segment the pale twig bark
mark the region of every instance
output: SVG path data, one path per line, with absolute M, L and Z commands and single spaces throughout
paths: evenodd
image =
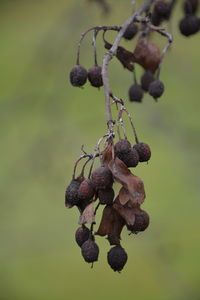
M 116 54 L 117 49 L 123 36 L 123 35 L 130 24 L 135 21 L 142 21 L 141 18 L 141 14 L 148 12 L 150 8 L 154 1 L 155 0 L 146 0 L 143 6 L 142 6 L 130 17 L 125 21 L 120 30 L 111 48 L 104 56 L 102 68 L 102 75 L 104 90 L 105 99 L 106 117 L 107 122 L 109 130 L 112 131 L 113 124 L 111 107 L 110 98 L 110 90 L 109 86 L 108 71 L 107 73 L 109 63 L 111 60 Z

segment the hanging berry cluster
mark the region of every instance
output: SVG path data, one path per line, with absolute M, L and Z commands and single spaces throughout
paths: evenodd
M 122 26 L 100 26 L 92 27 L 82 34 L 78 45 L 76 65 L 72 69 L 70 73 L 70 83 L 76 87 L 83 87 L 88 80 L 93 87 L 99 88 L 103 86 L 106 106 L 107 131 L 98 141 L 92 154 L 88 153 L 82 148 L 83 153 L 75 163 L 72 179 L 65 192 L 65 205 L 69 208 L 76 206 L 80 213 L 79 222 L 80 226 L 75 233 L 76 242 L 81 248 L 81 252 L 85 261 L 92 264 L 98 260 L 99 248 L 95 240 L 95 236 L 106 236 L 112 247 L 107 255 L 108 264 L 115 271 L 121 271 L 126 263 L 128 256 L 121 244 L 121 233 L 124 226 L 131 233 L 143 232 L 149 226 L 149 215 L 141 207 L 145 197 L 145 193 L 143 181 L 131 172 L 130 168 L 136 168 L 139 163 L 148 162 L 151 156 L 151 151 L 149 145 L 139 141 L 131 115 L 126 108 L 123 100 L 115 96 L 109 87 L 107 70 L 109 62 L 114 56 L 118 59 L 125 69 L 133 73 L 134 82 L 130 87 L 128 93 L 130 101 L 142 102 L 143 97 L 146 92 L 156 100 L 164 93 L 164 83 L 159 79 L 161 67 L 164 57 L 172 42 L 172 36 L 162 28 L 158 27 L 164 20 L 169 22 L 176 0 L 167 1 L 163 0 L 146 0 L 143 6 L 134 13 Z M 80 63 L 80 53 L 81 43 L 91 30 L 93 34 L 94 65 L 87 71 Z M 191 28 L 197 9 L 198 1 L 188 0 L 184 2 L 185 17 L 180 24 L 180 31 L 187 36 L 195 32 Z M 101 30 L 103 34 L 104 47 L 109 50 L 104 56 L 102 67 L 97 63 L 96 39 Z M 151 42 L 152 33 L 157 33 L 167 38 L 167 43 L 162 52 L 157 45 Z M 130 144 L 131 138 L 127 137 L 124 121 L 124 114 L 128 119 L 133 131 L 134 145 Z M 119 45 L 122 38 L 131 41 L 137 38 L 132 52 Z M 98 229 L 94 231 L 95 219 L 98 208 L 105 205 Z M 109 43 L 104 35 L 110 30 L 118 32 L 113 44 Z M 138 85 L 135 67 L 136 63 L 143 68 L 144 72 Z M 77 166 L 84 160 L 80 174 L 76 176 Z M 114 182 L 122 185 L 117 194 L 114 188 Z M 112 117 L 113 107 L 118 111 L 115 121 Z M 94 167 L 98 160 L 100 166 Z

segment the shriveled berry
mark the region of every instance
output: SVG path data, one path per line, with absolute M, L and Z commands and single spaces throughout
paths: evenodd
M 111 204 L 113 203 L 114 195 L 114 190 L 110 187 L 105 188 L 107 189 L 102 189 L 98 190 L 98 196 L 100 204 L 112 205 Z
M 133 225 L 128 225 L 127 227 L 129 231 L 130 229 L 130 231 L 135 233 L 140 232 L 146 230 L 146 229 L 149 225 L 149 215 L 143 210 L 142 209 L 139 213 L 135 214 L 135 221 Z
M 154 8 L 158 16 L 164 19 L 167 19 L 168 18 L 170 14 L 170 10 L 171 6 L 169 2 L 167 2 L 164 0 L 158 0 L 157 2 L 156 0 L 155 6 Z
M 82 244 L 81 249 L 82 255 L 85 261 L 89 263 L 92 263 L 98 260 L 99 250 L 99 248 L 97 244 L 93 241 L 89 239 L 89 240 L 86 241 Z
M 155 99 L 160 98 L 164 91 L 164 85 L 160 80 L 156 80 L 152 82 L 149 86 L 149 94 Z
M 68 207 L 72 207 L 70 206 L 76 205 L 78 204 L 80 200 L 78 196 L 78 191 L 80 186 L 80 182 L 77 180 L 72 180 L 70 184 L 67 187 L 65 193 L 65 205 Z
M 184 3 L 183 7 L 185 14 L 195 14 L 197 10 L 199 2 L 198 0 L 187 0 L 185 1 L 184 2 Z
M 139 161 L 142 162 L 149 161 L 149 160 L 151 156 L 151 150 L 148 144 L 141 142 L 138 143 L 133 147 L 137 152 L 139 156 Z
M 192 15 L 187 15 L 180 21 L 179 26 L 180 32 L 185 36 L 189 36 L 198 32 L 200 27 L 199 26 L 199 20 L 196 16 Z
M 134 84 L 130 86 L 129 91 L 129 99 L 130 101 L 141 102 L 143 97 L 143 91 L 140 85 L 136 84 Z
M 88 78 L 92 86 L 96 87 L 100 87 L 103 86 L 102 76 L 101 71 L 102 73 L 102 68 L 99 66 L 94 66 L 88 70 Z
M 136 167 L 138 165 L 139 161 L 139 156 L 137 151 L 133 148 L 131 148 L 127 154 L 121 155 L 119 157 L 125 164 L 128 168 L 131 167 Z
M 104 189 L 108 187 L 111 187 L 113 183 L 113 177 L 111 172 L 107 167 L 103 166 L 101 166 L 93 171 L 91 178 L 94 185 L 97 189 Z
M 70 72 L 70 81 L 72 85 L 78 87 L 82 86 L 86 83 L 88 74 L 86 69 L 80 65 L 75 65 Z
M 124 38 L 128 40 L 130 40 L 136 35 L 138 31 L 138 27 L 135 23 L 131 23 L 128 27 L 123 35 Z
M 148 92 L 149 88 L 149 86 L 154 80 L 155 82 L 155 78 L 152 72 L 148 71 L 147 71 L 142 75 L 141 80 L 141 86 L 144 91 Z
M 78 192 L 78 197 L 83 200 L 94 198 L 93 197 L 95 193 L 95 190 L 94 185 L 92 181 L 93 180 L 88 179 L 85 179 L 80 185 Z
M 128 257 L 126 252 L 125 251 L 121 246 L 118 245 L 112 248 L 111 248 L 107 255 L 107 259 L 108 263 L 113 270 L 116 271 L 121 271 L 125 265 L 127 261 Z
M 125 153 L 129 152 L 129 151 L 131 147 L 131 143 L 126 139 L 122 139 L 120 140 L 116 143 L 114 147 L 115 153 L 116 155 L 122 152 Z
M 75 237 L 75 239 L 78 245 L 81 247 L 85 241 L 86 242 L 89 238 L 90 234 L 90 230 L 85 226 L 84 225 L 80 227 L 76 230 Z

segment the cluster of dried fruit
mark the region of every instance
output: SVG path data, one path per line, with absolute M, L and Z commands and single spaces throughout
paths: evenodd
M 111 246 L 115 246 L 108 252 L 107 259 L 108 263 L 114 271 L 121 271 L 126 263 L 128 257 L 120 242 L 122 229 L 126 227 L 132 234 L 144 231 L 149 226 L 149 215 L 140 207 L 146 197 L 142 180 L 131 172 L 128 168 L 135 168 L 139 162 L 148 162 L 151 156 L 150 147 L 145 143 L 139 142 L 131 116 L 127 110 L 122 99 L 116 97 L 109 88 L 106 69 L 109 60 L 114 56 L 119 60 L 123 67 L 134 74 L 134 82 L 130 87 L 128 92 L 130 101 L 142 102 L 145 91 L 156 100 L 164 93 L 164 83 L 159 79 L 161 66 L 164 56 L 172 42 L 172 36 L 159 26 L 164 20 L 169 22 L 176 0 L 147 0 L 139 14 L 134 14 L 127 26 L 101 26 L 93 27 L 82 34 L 78 46 L 76 65 L 72 69 L 70 73 L 70 83 L 76 87 L 82 87 L 88 79 L 92 86 L 99 88 L 104 85 L 106 104 L 106 112 L 108 132 L 99 139 L 93 154 L 88 154 L 82 149 L 83 153 L 76 162 L 71 183 L 67 186 L 65 194 L 65 205 L 69 208 L 76 206 L 80 213 L 79 224 L 81 225 L 77 230 L 75 236 L 76 242 L 81 248 L 82 255 L 86 262 L 93 263 L 98 260 L 99 248 L 95 240 L 95 236 L 106 236 Z M 185 17 L 180 23 L 181 34 L 188 36 L 199 30 L 199 20 L 196 16 L 198 5 L 198 0 L 184 0 L 184 7 Z M 79 62 L 81 44 L 86 35 L 93 30 L 94 66 L 87 71 Z M 107 53 L 108 61 L 104 60 L 102 67 L 97 64 L 96 41 L 99 31 L 103 31 L 104 48 L 111 50 Z M 127 137 L 123 120 L 123 112 L 127 115 L 131 125 L 135 139 L 135 145 L 132 146 Z M 154 31 L 168 39 L 162 53 L 157 45 L 151 42 L 151 37 Z M 118 44 L 122 38 L 130 41 L 137 36 L 137 40 L 134 46 L 134 51 L 129 51 Z M 105 205 L 98 230 L 94 233 L 95 217 L 98 209 L 101 205 Z M 118 36 L 113 44 L 106 41 L 105 34 L 110 30 L 118 31 Z M 144 72 L 138 85 L 136 74 L 136 64 L 143 68 Z M 118 116 L 116 120 L 112 120 L 111 103 L 116 105 Z M 79 176 L 75 175 L 77 166 L 82 159 L 86 159 Z M 116 196 L 113 186 L 114 182 L 122 185 Z M 100 166 L 93 171 L 94 161 L 100 158 Z M 85 176 L 85 169 L 90 165 L 88 176 Z M 113 141 L 118 134 L 118 142 Z M 103 142 L 103 149 L 99 150 Z M 98 203 L 94 209 L 94 202 Z M 124 136 L 121 138 L 121 130 Z M 87 224 L 91 224 L 88 229 Z
M 94 235 L 106 236 L 110 244 L 114 246 L 108 253 L 107 259 L 109 264 L 114 271 L 121 271 L 126 263 L 128 257 L 125 251 L 120 244 L 120 236 L 124 225 L 132 233 L 137 233 L 145 230 L 149 224 L 149 215 L 139 207 L 143 203 L 145 196 L 144 185 L 140 178 L 132 174 L 129 168 L 137 166 L 139 162 L 144 162 L 149 161 L 151 154 L 150 147 L 145 143 L 138 142 L 132 147 L 130 143 L 127 139 L 120 139 L 114 146 L 112 137 L 107 137 L 105 149 L 97 155 L 101 157 L 101 166 L 92 171 L 90 168 L 88 179 L 84 177 L 84 169 L 78 177 L 73 176 L 71 183 L 67 186 L 65 194 L 65 203 L 66 207 L 70 208 L 74 206 L 78 207 L 81 214 L 79 221 L 80 226 L 76 231 L 75 236 L 76 242 L 81 248 L 82 255 L 85 261 L 89 263 L 93 263 L 98 260 L 99 248 L 95 241 Z M 93 227 L 95 223 L 95 217 L 97 210 L 100 205 L 105 205 L 99 227 L 96 233 L 93 232 Z M 113 182 L 119 182 L 122 186 L 116 197 L 113 187 Z M 83 154 L 82 159 L 87 157 L 93 161 L 95 155 Z M 98 203 L 95 210 L 93 206 L 98 199 Z M 90 230 L 85 224 L 91 224 Z

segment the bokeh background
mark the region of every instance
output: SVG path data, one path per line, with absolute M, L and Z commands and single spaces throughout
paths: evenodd
M 0 300 L 58 300 L 85 299 L 106 300 L 110 299 L 167 300 L 200 300 L 200 266 L 199 215 L 200 203 L 199 199 L 200 185 L 200 120 L 199 116 L 200 104 L 199 88 L 200 66 L 199 54 L 200 44 L 199 34 L 187 39 L 179 34 L 177 24 L 182 15 L 179 1 L 174 16 L 172 26 L 175 39 L 172 49 L 168 54 L 163 65 L 161 76 L 167 89 L 157 105 L 150 97 L 146 96 L 142 105 L 127 102 L 127 107 L 133 115 L 136 128 L 141 140 L 150 144 L 152 149 L 152 158 L 149 164 L 141 164 L 134 172 L 144 180 L 147 197 L 143 207 L 151 215 L 151 225 L 147 231 L 136 236 L 129 236 L 125 229 L 123 235 L 123 244 L 129 256 L 128 263 L 121 275 L 112 271 L 107 264 L 106 255 L 110 247 L 104 238 L 96 238 L 101 250 L 99 261 L 92 270 L 83 260 L 79 249 L 74 240 L 74 233 L 77 227 L 78 213 L 75 209 L 67 210 L 64 206 L 64 190 L 70 180 L 74 161 L 80 154 L 80 146 L 84 143 L 86 151 L 91 152 L 98 139 L 106 130 L 103 92 L 92 88 L 88 83 L 83 90 L 71 87 L 68 80 L 68 73 L 75 62 L 76 46 L 81 33 L 89 27 L 101 24 L 121 24 L 130 14 L 130 1 L 110 0 L 112 11 L 107 17 L 103 16 L 99 6 L 86 1 L 62 0 L 0 0 L 0 158 L 0 207 Z M 109 68 L 111 86 L 116 95 L 126 99 L 128 88 L 133 80 L 131 74 L 123 69 L 117 61 L 113 60 Z M 82 44 L 81 63 L 88 69 L 93 63 L 91 36 Z M 101 38 L 98 43 L 99 63 L 104 52 Z M 164 46 L 164 39 L 160 37 L 156 39 L 160 46 Z M 123 44 L 132 50 L 134 46 L 132 42 Z M 126 128 L 130 138 L 133 142 L 130 128 Z

